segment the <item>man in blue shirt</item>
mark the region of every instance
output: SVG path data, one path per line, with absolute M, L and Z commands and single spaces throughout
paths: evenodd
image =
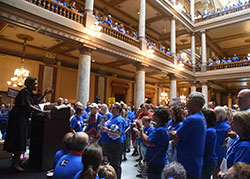
M 200 178 L 203 164 L 203 157 L 205 145 L 205 141 L 206 129 L 205 120 L 204 116 L 201 111 L 205 103 L 205 100 L 203 94 L 198 92 L 192 92 L 187 99 L 186 106 L 190 113 L 190 115 L 184 120 L 183 124 L 177 131 L 173 131 L 172 134 L 175 143 L 178 142 L 176 147 L 177 151 L 177 161 L 183 165 L 187 172 L 187 178 Z
M 53 178 L 56 179 L 71 179 L 75 176 L 77 172 L 83 169 L 82 159 L 81 154 L 82 150 L 89 144 L 89 139 L 88 135 L 84 132 L 78 132 L 73 136 L 72 143 L 72 149 L 69 154 L 62 156 L 56 165 L 54 172 Z

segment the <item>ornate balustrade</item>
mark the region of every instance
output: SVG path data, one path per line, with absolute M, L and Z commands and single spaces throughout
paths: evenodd
M 206 67 L 207 70 L 216 70 L 221 69 L 234 68 L 248 66 L 250 66 L 250 61 L 242 61 L 238 62 L 235 62 L 222 64 L 208 65 Z M 197 72 L 201 71 L 201 67 L 195 67 L 195 71 Z
M 55 2 L 51 0 L 25 0 L 33 4 L 50 11 L 56 13 L 74 21 L 75 21 L 79 23 L 83 23 L 83 14 L 81 14 L 74 10 L 68 8 Z
M 191 65 L 184 63 L 184 68 L 191 71 L 193 70 L 193 67 Z
M 156 51 L 154 52 L 155 54 L 156 55 L 162 58 L 166 59 L 171 62 L 172 62 L 172 56 L 171 56 L 166 53 L 163 53 L 165 52 L 158 50 L 160 49 L 156 49 L 152 48 Z
M 243 5 L 239 7 L 231 8 L 233 9 L 224 10 L 220 12 L 209 15 L 203 18 L 203 17 L 200 18 L 195 20 L 196 23 L 199 22 L 210 19 L 221 16 L 232 13 L 245 9 L 250 8 L 250 4 L 249 3 L 244 5 Z
M 108 35 L 123 41 L 131 45 L 135 46 L 139 48 L 140 46 L 140 41 L 133 38 L 116 30 L 112 28 L 111 28 L 106 25 L 99 23 L 100 26 L 102 26 L 102 28 L 101 32 Z

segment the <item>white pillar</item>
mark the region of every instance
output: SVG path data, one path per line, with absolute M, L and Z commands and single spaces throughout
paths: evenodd
M 85 0 L 85 12 L 88 12 L 86 13 L 91 12 L 92 13 L 93 12 L 94 4 L 94 0 Z
M 145 32 L 146 27 L 145 29 L 146 13 L 146 0 L 140 0 L 140 5 L 139 20 L 139 35 L 138 33 L 139 37 L 141 50 L 146 50 Z
M 192 84 L 191 87 L 191 93 L 194 92 L 196 92 L 196 88 L 195 84 Z
M 85 11 L 84 19 L 83 23 L 85 27 L 90 28 L 93 26 L 96 21 L 95 16 L 93 14 L 94 4 L 94 0 L 85 0 L 85 7 L 84 11 Z
M 145 96 L 145 70 L 141 67 L 137 67 L 136 85 L 136 108 L 138 108 L 143 102 L 144 104 Z
M 195 10 L 194 5 L 194 0 L 191 0 L 190 3 L 190 13 L 192 22 L 194 22 L 194 8 Z
M 85 106 L 86 106 L 88 101 L 89 101 L 89 97 L 90 81 L 91 62 L 91 53 L 90 49 L 85 48 L 81 48 L 80 50 L 79 63 L 78 68 L 78 72 L 77 91 L 77 101 L 79 101 Z
M 208 87 L 206 83 L 202 83 L 202 94 L 204 95 L 205 99 L 205 107 L 207 107 L 208 99 Z
M 175 64 L 177 63 L 176 58 L 176 22 L 174 18 L 172 18 L 171 21 L 171 50 L 173 57 L 173 63 Z
M 173 98 L 176 98 L 177 90 L 176 76 L 173 74 L 168 74 L 168 75 L 170 79 L 170 102 L 173 102 Z
M 207 53 L 206 46 L 206 35 L 205 31 L 202 31 L 201 33 L 202 47 L 202 66 L 201 70 L 204 71 L 206 71 L 207 58 L 207 54 L 205 53 Z
M 195 54 L 195 35 L 193 32 L 191 35 L 191 57 L 192 65 L 194 68 L 196 63 Z

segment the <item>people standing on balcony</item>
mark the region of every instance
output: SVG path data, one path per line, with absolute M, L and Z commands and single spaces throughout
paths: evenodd
M 234 53 L 234 57 L 232 57 L 233 62 L 238 62 L 239 61 L 239 57 L 235 54 Z
M 159 50 L 165 53 L 166 53 L 166 51 L 165 46 L 162 46 Z
M 71 1 L 68 6 L 68 8 L 76 12 L 78 11 L 76 6 L 76 2 L 75 1 Z
M 109 21 L 107 16 L 104 16 L 102 21 L 101 22 L 101 23 L 110 27 L 111 27 L 111 25 Z
M 227 63 L 232 63 L 232 59 L 229 57 L 227 61 Z
M 118 22 L 115 22 L 113 26 L 112 24 L 112 28 L 118 31 L 119 30 L 118 27 Z
M 112 21 L 110 13 L 107 17 L 108 17 L 108 20 L 109 24 L 112 24 Z
M 99 21 L 100 21 L 98 14 L 99 12 L 96 10 L 94 10 L 94 15 L 96 20 Z
M 133 31 L 132 39 L 133 38 L 137 40 L 139 39 L 137 32 Z
M 125 32 L 126 32 L 123 24 L 120 24 L 118 30 L 123 33 L 125 34 Z
M 172 52 L 171 52 L 170 48 L 168 48 L 167 55 L 172 56 Z

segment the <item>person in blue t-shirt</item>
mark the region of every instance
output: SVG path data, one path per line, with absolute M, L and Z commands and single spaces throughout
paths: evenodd
M 232 59 L 229 57 L 227 61 L 227 63 L 232 63 Z
M 113 26 L 112 24 L 112 28 L 118 31 L 118 22 L 115 22 Z
M 148 167 L 147 174 L 148 179 L 161 179 L 161 173 L 164 167 L 168 162 L 168 158 L 167 154 L 169 139 L 169 133 L 167 125 L 168 122 L 170 117 L 170 113 L 168 109 L 166 108 L 158 108 L 154 113 L 152 117 L 152 120 L 155 124 L 155 128 L 149 135 L 149 136 L 146 135 L 139 120 L 136 122 L 137 128 L 140 132 L 143 143 L 148 146 L 147 147 L 146 154 L 145 158 L 148 163 Z
M 63 138 L 63 142 L 62 140 L 64 147 L 64 149 L 62 150 L 57 151 L 54 157 L 54 161 L 53 166 L 55 167 L 61 157 L 69 153 L 72 148 L 72 143 L 73 135 L 75 135 L 71 132 L 69 132 L 65 134 Z
M 71 152 L 67 154 L 63 156 L 62 156 L 58 162 L 55 167 L 54 172 L 53 178 L 56 179 L 71 179 L 75 176 L 77 172 L 83 169 L 83 165 L 81 161 L 82 159 L 81 154 L 82 156 L 82 151 L 89 143 L 89 139 L 88 135 L 84 132 L 76 132 L 78 133 L 74 134 L 72 141 L 72 150 L 69 151 Z
M 177 105 L 175 105 L 170 108 L 171 119 L 168 123 L 168 129 L 170 132 L 175 131 L 182 126 L 184 119 L 184 113 L 183 109 L 179 106 Z M 170 141 L 169 143 L 168 154 L 168 158 L 169 162 L 177 161 L 177 157 L 176 150 L 175 146 L 172 145 L 172 141 Z M 170 138 L 172 140 L 171 135 Z
M 233 119 L 231 123 L 229 124 L 232 126 L 232 130 L 238 134 L 239 138 L 228 150 L 227 153 L 227 166 L 228 168 L 232 167 L 232 165 L 238 162 L 243 162 L 247 164 L 250 164 L 250 119 L 249 121 L 250 116 L 250 112 L 248 111 L 240 111 L 242 112 L 237 112 L 233 114 Z
M 234 57 L 232 57 L 233 62 L 238 62 L 239 60 L 239 56 L 238 58 L 236 54 L 234 54 Z
M 7 120 L 9 116 L 10 111 L 7 107 L 6 109 L 6 105 L 3 103 L 1 104 L 0 115 L 0 129 L 2 136 L 3 141 L 5 138 L 7 124 Z
M 111 15 L 106 16 L 108 17 L 108 20 L 109 24 L 113 24 L 112 23 Z
M 192 92 L 187 99 L 186 103 L 186 107 L 188 110 L 190 115 L 184 120 L 183 124 L 177 131 L 173 131 L 172 134 L 173 140 L 173 144 L 177 143 L 176 147 L 177 151 L 177 161 L 183 165 L 187 172 L 187 177 L 194 178 L 200 178 L 203 164 L 203 157 L 205 145 L 205 141 L 206 129 L 205 120 L 204 116 L 201 111 L 205 103 L 205 99 L 202 93 L 198 92 Z
M 110 27 L 111 27 L 111 25 L 109 21 L 108 22 L 108 17 L 105 16 L 103 19 L 103 21 L 101 21 L 101 23 Z
M 231 128 L 226 119 L 226 111 L 224 107 L 220 106 L 216 106 L 214 110 L 216 114 L 216 125 L 215 127 L 217 136 L 216 147 L 216 154 L 218 158 L 217 165 L 213 175 L 216 176 L 217 176 L 220 169 L 220 166 L 223 159 L 224 158 L 226 157 L 226 147 L 224 144 L 225 140 L 228 136 L 228 132 L 229 132 Z
M 225 56 L 222 60 L 222 64 L 223 64 L 227 63 L 226 57 Z
M 111 110 L 113 115 L 112 119 L 109 120 L 105 122 L 105 124 L 102 128 L 102 139 L 101 139 L 103 147 L 104 152 L 106 155 L 111 166 L 114 167 L 115 171 L 116 171 L 117 177 L 119 179 L 121 178 L 121 165 L 122 153 L 124 138 L 125 130 L 125 126 L 124 121 L 125 121 L 121 115 L 122 108 L 120 104 L 120 103 L 115 102 L 117 103 L 112 104 Z
M 81 106 L 77 106 L 75 110 L 76 112 L 75 116 L 71 119 L 70 126 L 70 130 L 74 133 L 78 132 L 85 131 L 86 127 L 84 124 L 84 119 L 82 117 L 83 112 L 83 108 Z
M 211 109 L 207 108 L 202 110 L 203 114 L 205 117 L 207 125 L 206 136 L 205 143 L 205 147 L 203 159 L 203 164 L 201 178 L 204 179 L 210 179 L 212 174 L 216 167 L 217 163 L 217 156 L 215 152 L 217 136 L 215 128 L 216 122 L 216 117 L 215 112 Z
M 86 146 L 82 152 L 82 159 L 83 169 L 77 173 L 74 177 L 74 179 L 84 178 L 93 179 L 99 179 L 98 175 L 97 175 L 99 167 L 102 162 L 103 156 L 103 152 L 101 147 L 97 144 L 92 144 L 87 146 Z

